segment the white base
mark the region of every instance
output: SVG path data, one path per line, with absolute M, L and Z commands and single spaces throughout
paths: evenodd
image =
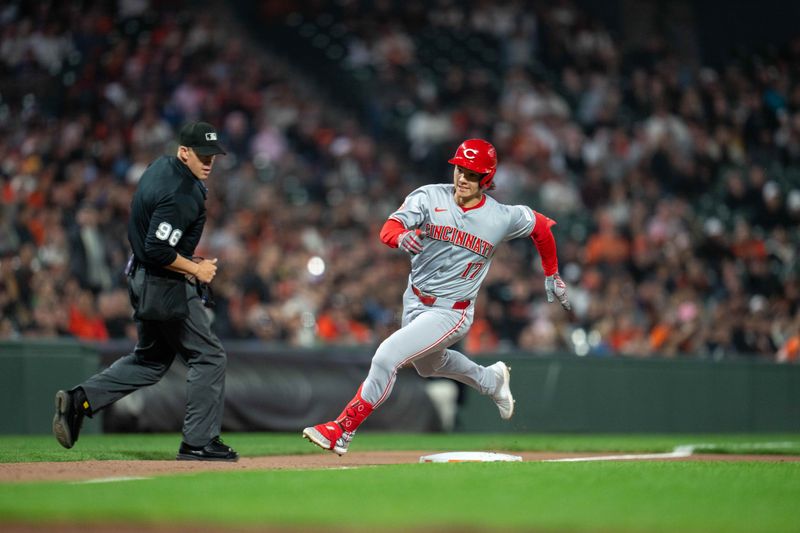
M 420 463 L 449 463 L 472 462 L 517 462 L 522 461 L 522 457 L 518 456 L 491 452 L 448 452 L 429 455 L 420 457 Z

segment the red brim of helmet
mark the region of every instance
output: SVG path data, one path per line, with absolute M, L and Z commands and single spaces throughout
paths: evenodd
M 482 174 L 486 174 L 492 171 L 492 169 L 479 166 L 475 164 L 475 162 L 465 158 L 452 158 L 448 160 L 448 163 L 460 166 L 468 169 Z

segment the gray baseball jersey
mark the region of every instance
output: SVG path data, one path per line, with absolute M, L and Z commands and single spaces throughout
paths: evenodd
M 489 368 L 477 364 L 461 353 L 448 348 L 467 334 L 474 318 L 474 301 L 491 264 L 496 248 L 501 242 L 531 235 L 535 224 L 535 215 L 529 207 L 503 205 L 485 194 L 479 205 L 465 211 L 455 203 L 453 184 L 434 184 L 421 187 L 407 196 L 402 206 L 390 216 L 409 229 L 422 229 L 425 233 L 422 253 L 412 256 L 408 287 L 404 294 L 402 327 L 382 342 L 373 358 L 370 371 L 361 389 L 362 398 L 376 407 L 385 401 L 392 391 L 398 368 L 411 362 L 422 377 L 444 377 L 456 380 L 475 388 L 482 394 L 493 394 L 498 386 L 497 377 Z M 414 292 L 414 287 L 422 294 L 423 298 Z
M 474 300 L 487 273 L 498 243 L 516 238 L 530 236 L 536 223 L 533 212 L 529 207 L 521 205 L 510 206 L 502 204 L 487 195 L 483 196 L 482 205 L 464 211 L 454 201 L 454 186 L 450 184 L 433 184 L 421 187 L 409 194 L 403 205 L 389 217 L 399 221 L 408 229 L 419 228 L 427 234 L 423 242 L 423 252 L 412 257 L 409 281 L 424 293 L 456 300 Z

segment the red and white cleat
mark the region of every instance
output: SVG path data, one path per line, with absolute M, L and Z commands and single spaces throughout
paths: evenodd
M 308 427 L 303 430 L 303 437 L 307 439 L 314 444 L 326 450 L 332 451 L 340 456 L 346 453 L 355 431 L 344 431 L 336 421 L 332 421 L 323 424 L 319 424 L 312 427 Z

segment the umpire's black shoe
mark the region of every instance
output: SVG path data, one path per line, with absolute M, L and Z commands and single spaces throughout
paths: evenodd
M 85 413 L 85 408 L 78 403 L 85 400 L 85 394 L 82 394 L 82 388 L 77 391 L 73 392 L 60 390 L 55 394 L 55 413 L 52 426 L 54 435 L 60 444 L 67 449 L 71 448 L 78 439 Z
M 202 447 L 194 447 L 182 442 L 176 458 L 178 460 L 222 461 L 234 462 L 238 461 L 239 457 L 238 453 L 228 446 L 224 444 L 219 437 L 215 437 L 209 443 Z

